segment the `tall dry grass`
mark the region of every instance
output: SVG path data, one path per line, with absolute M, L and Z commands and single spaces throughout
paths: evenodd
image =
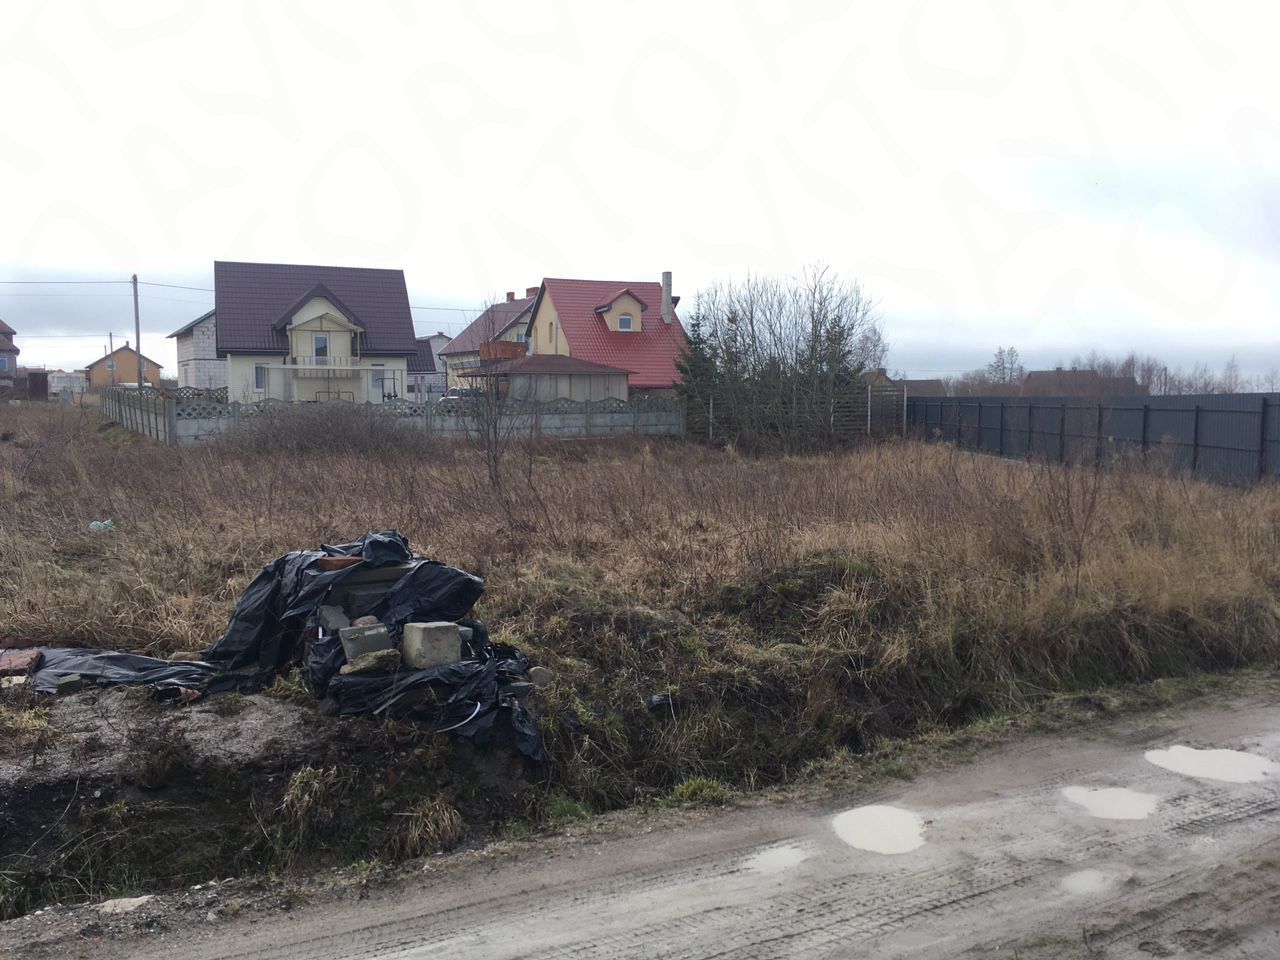
M 58 408 L 0 412 L 0 484 L 0 637 L 165 652 L 203 647 L 219 634 L 237 595 L 262 563 L 290 549 L 349 539 L 368 529 L 397 528 L 422 552 L 485 576 L 489 590 L 478 611 L 500 636 L 524 646 L 561 676 L 542 708 L 559 786 L 598 807 L 623 802 L 641 792 L 702 775 L 748 784 L 785 777 L 799 764 L 836 746 L 858 747 L 927 722 L 951 722 L 1054 689 L 1276 660 L 1279 494 L 1268 486 L 1243 491 L 1133 470 L 1106 472 L 995 460 L 916 443 L 895 443 L 832 455 L 757 459 L 680 443 L 629 441 L 528 445 L 507 453 L 501 490 L 490 487 L 483 457 L 462 446 L 344 453 L 263 451 L 261 443 L 183 448 L 112 444 L 91 416 Z M 109 518 L 116 529 L 92 534 L 89 521 Z M 670 705 L 645 709 L 654 694 L 671 694 Z

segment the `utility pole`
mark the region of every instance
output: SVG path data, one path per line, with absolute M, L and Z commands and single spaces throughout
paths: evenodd
M 116 385 L 115 366 L 115 361 L 113 357 L 114 347 L 113 332 L 109 332 L 109 339 L 108 362 L 112 386 Z
M 135 349 L 137 356 L 137 386 L 140 391 L 144 383 L 144 361 L 141 353 L 139 308 L 138 295 L 138 279 L 136 273 L 132 275 L 133 304 L 135 317 Z

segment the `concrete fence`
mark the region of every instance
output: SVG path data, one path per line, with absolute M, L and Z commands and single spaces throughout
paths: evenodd
M 418 402 L 403 400 L 362 404 L 341 400 L 306 405 L 328 409 L 365 410 L 372 415 L 389 417 L 442 438 L 468 440 L 491 427 L 503 436 L 544 437 L 600 437 L 624 434 L 659 436 L 685 436 L 686 423 L 684 402 L 666 397 L 642 397 L 625 401 L 614 399 L 587 402 L 560 400 L 541 402 L 507 401 L 497 410 L 486 408 L 482 402 L 466 399 Z M 187 388 L 172 390 L 115 388 L 104 389 L 99 397 L 103 415 L 129 429 L 163 442 L 190 443 L 210 439 L 235 429 L 238 424 L 268 415 L 283 415 L 300 405 L 274 400 L 242 403 L 228 400 L 225 389 L 205 391 Z

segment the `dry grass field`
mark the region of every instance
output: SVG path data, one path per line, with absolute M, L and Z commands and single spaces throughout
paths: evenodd
M 353 422 L 271 443 L 269 436 L 189 448 L 163 448 L 103 430 L 91 409 L 0 409 L 0 639 L 121 648 L 159 655 L 204 647 L 219 635 L 236 597 L 262 563 L 288 550 L 350 539 L 369 529 L 398 528 L 419 551 L 486 577 L 488 591 L 477 610 L 498 637 L 520 645 L 559 676 L 539 705 L 552 759 L 546 775 L 557 792 L 599 810 L 705 778 L 745 787 L 786 779 L 805 763 L 932 725 L 951 725 L 1057 691 L 1277 661 L 1280 495 L 1272 487 L 1236 490 L 1131 469 L 1108 472 L 1000 461 L 907 441 L 812 457 L 753 458 L 676 442 L 566 442 L 513 447 L 505 453 L 502 489 L 491 489 L 483 457 L 463 446 L 404 445 Z M 91 520 L 112 519 L 113 531 L 91 533 Z M 655 711 L 646 700 L 662 693 L 672 701 Z

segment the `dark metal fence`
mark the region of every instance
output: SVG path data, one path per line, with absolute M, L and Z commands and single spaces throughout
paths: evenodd
M 1048 459 L 1071 463 L 1091 459 L 1101 464 L 1136 455 L 1161 458 L 1169 467 L 1222 483 L 1248 483 L 1280 475 L 1280 394 L 1252 394 L 1118 398 L 1092 403 L 1079 398 L 909 397 L 907 401 L 907 428 L 917 436 L 1007 457 Z

